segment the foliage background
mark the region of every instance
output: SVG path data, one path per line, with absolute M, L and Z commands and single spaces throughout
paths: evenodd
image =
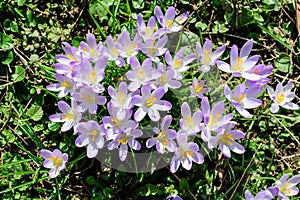
M 261 55 L 260 63 L 274 65 L 270 86 L 293 78 L 295 86 L 296 102 L 299 106 L 300 67 L 299 56 L 300 43 L 298 39 L 296 3 L 290 0 L 207 0 L 203 1 L 167 0 L 148 1 L 134 0 L 89 0 L 40 1 L 36 0 L 0 0 L 0 7 L 0 153 L 0 199 L 56 199 L 163 199 L 171 193 L 177 193 L 184 199 L 240 199 L 246 189 L 255 193 L 270 185 L 284 173 L 299 174 L 300 162 L 299 132 L 300 128 L 299 111 L 280 110 L 277 114 L 271 115 L 263 112 L 269 107 L 266 93 L 259 97 L 267 103 L 255 111 L 256 115 L 253 119 L 238 118 L 238 128 L 246 132 L 246 138 L 240 142 L 247 148 L 245 155 L 235 155 L 230 159 L 226 159 L 217 152 L 213 152 L 203 165 L 194 165 L 191 171 L 181 169 L 175 174 L 171 174 L 167 168 L 156 171 L 152 174 L 127 174 L 107 168 L 95 159 L 87 159 L 85 150 L 74 146 L 75 137 L 70 132 L 60 133 L 60 124 L 50 122 L 48 117 L 57 111 L 57 94 L 47 91 L 46 86 L 54 82 L 54 71 L 55 55 L 63 52 L 61 48 L 61 42 L 65 41 L 77 47 L 87 33 L 94 33 L 99 41 L 104 41 L 107 35 L 115 35 L 124 29 L 133 30 L 136 24 L 135 20 L 138 13 L 142 13 L 146 20 L 153 14 L 154 6 L 159 5 L 164 11 L 170 6 L 175 6 L 177 13 L 190 12 L 190 17 L 184 31 L 197 34 L 201 43 L 207 38 L 212 40 L 216 46 L 227 44 L 230 48 L 234 43 L 240 47 L 248 38 L 253 38 L 255 42 L 253 53 Z M 38 152 L 43 148 L 52 149 L 59 148 L 70 155 L 68 167 L 56 180 L 49 179 L 47 170 L 42 167 L 42 159 Z M 113 84 L 117 80 L 109 79 L 106 85 Z M 118 72 L 112 72 L 111 76 L 119 77 Z M 227 75 L 222 75 L 225 83 Z

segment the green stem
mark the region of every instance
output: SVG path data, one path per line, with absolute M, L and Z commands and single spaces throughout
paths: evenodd
M 56 188 L 57 196 L 58 200 L 61 200 L 60 192 L 57 176 L 55 179 L 56 184 Z

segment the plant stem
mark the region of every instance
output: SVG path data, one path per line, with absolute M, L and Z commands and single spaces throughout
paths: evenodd
M 221 89 L 232 80 L 233 76 L 234 75 L 231 75 L 226 82 L 215 89 L 210 95 L 212 96 L 213 95 Z

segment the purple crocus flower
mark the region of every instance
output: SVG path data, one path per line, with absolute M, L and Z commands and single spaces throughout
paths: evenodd
M 184 200 L 182 198 L 177 195 L 173 194 L 174 195 L 170 195 L 166 197 L 166 200 Z
M 98 106 L 99 105 L 104 105 L 106 102 L 106 98 L 105 96 L 101 96 L 94 92 L 89 86 L 85 85 L 84 85 L 80 87 L 79 88 L 80 91 L 78 93 L 74 93 L 73 96 L 76 100 L 76 101 L 81 102 L 78 107 L 79 111 L 83 112 L 84 111 L 87 109 L 92 114 L 96 114 Z
M 104 46 L 103 53 L 104 56 L 108 58 L 108 60 L 113 61 L 115 61 L 116 65 L 120 67 L 124 65 L 125 63 L 124 59 L 120 57 L 120 53 L 114 40 L 111 36 L 107 36 L 106 41 L 106 46 Z
M 139 51 L 138 44 L 140 41 L 140 37 L 137 33 L 132 41 L 130 38 L 130 36 L 128 32 L 127 31 L 123 31 L 119 36 L 117 41 L 116 46 L 120 53 L 120 56 L 123 58 L 127 58 L 127 63 L 129 63 L 131 57 L 137 55 Z
M 299 193 L 299 189 L 295 187 L 293 187 L 300 183 L 300 175 L 298 175 L 294 176 L 289 179 L 288 180 L 289 175 L 288 174 L 284 174 L 280 179 L 281 180 L 276 181 L 275 186 L 276 187 L 279 189 L 278 196 L 281 199 L 288 200 L 289 198 L 289 196 L 294 196 L 298 194 Z
M 222 61 L 217 61 L 217 65 L 219 69 L 225 72 L 231 73 L 235 76 L 241 76 L 247 79 L 252 80 L 259 80 L 261 76 L 258 75 L 253 73 L 249 73 L 249 70 L 255 66 L 259 59 L 259 55 L 250 56 L 252 57 L 248 58 L 253 46 L 253 40 L 250 40 L 245 43 L 241 49 L 240 53 L 238 53 L 238 49 L 236 45 L 233 45 L 230 52 L 230 65 Z
M 49 172 L 49 174 L 50 178 L 54 178 L 58 176 L 61 170 L 65 169 L 67 160 L 68 162 L 68 154 L 64 153 L 63 153 L 58 149 L 56 149 L 52 152 L 48 150 L 44 149 L 40 151 L 40 153 L 45 160 L 44 159 L 43 166 L 46 168 L 52 169 Z
M 210 92 L 210 88 L 204 88 L 206 82 L 207 81 L 203 80 L 199 82 L 198 83 L 196 76 L 193 80 L 192 85 L 190 87 L 191 97 L 196 97 L 197 95 L 197 97 L 202 99 L 204 97 L 204 93 L 208 92 L 209 90 Z
M 200 130 L 200 123 L 202 120 L 201 111 L 199 110 L 195 111 L 193 115 L 194 116 L 192 116 L 190 108 L 187 102 L 184 102 L 181 106 L 181 112 L 182 118 L 181 118 L 179 123 L 182 130 L 184 130 L 187 134 L 192 135 L 193 135 L 199 132 Z
M 104 71 L 106 67 L 107 61 L 106 57 L 102 56 L 97 60 L 97 61 L 94 67 L 91 64 L 87 59 L 83 59 L 81 63 L 81 75 L 79 75 L 74 79 L 78 82 L 81 82 L 89 86 L 93 89 L 94 92 L 99 93 L 103 92 L 104 90 L 103 86 L 100 83 L 103 79 L 105 75 Z
M 168 90 L 168 88 L 177 89 L 181 87 L 181 82 L 173 79 L 174 75 L 174 70 L 171 68 L 170 68 L 167 70 L 165 65 L 163 63 L 159 62 L 157 65 L 157 67 L 158 71 L 161 73 L 161 76 L 154 81 L 158 86 L 159 87 L 163 87 L 166 93 Z
M 203 47 L 202 47 L 198 41 L 196 44 L 196 50 L 200 60 L 201 64 L 202 64 L 200 70 L 203 72 L 207 72 L 210 70 L 210 66 L 214 65 L 221 55 L 222 55 L 226 48 L 226 45 L 224 45 L 220 47 L 214 52 L 212 50 L 212 42 L 208 39 L 204 42 Z
M 221 126 L 223 127 L 217 130 L 217 135 L 215 136 L 211 136 L 210 140 L 208 142 L 208 146 L 210 149 L 214 148 L 218 146 L 225 157 L 230 158 L 231 156 L 231 152 L 229 151 L 232 151 L 239 154 L 243 154 L 245 151 L 244 147 L 235 141 L 235 140 L 240 139 L 245 137 L 245 135 L 242 131 L 238 130 L 232 130 L 234 127 L 236 123 L 228 123 L 228 124 Z
M 119 147 L 119 157 L 121 161 L 124 161 L 126 159 L 128 151 L 128 146 L 133 149 L 136 150 L 140 150 L 141 148 L 141 144 L 135 139 L 142 136 L 143 134 L 143 132 L 141 130 L 137 129 L 127 128 L 124 132 L 124 133 L 117 135 L 115 139 L 108 144 L 108 149 L 111 150 L 115 149 L 115 148 Z
M 72 46 L 68 43 L 66 42 L 62 42 L 62 48 L 66 55 L 60 54 L 56 55 L 56 60 L 60 63 L 69 66 L 72 64 L 79 63 L 81 60 L 82 56 L 80 52 L 77 48 Z
M 170 165 L 170 170 L 173 174 L 174 173 L 178 170 L 180 163 L 181 163 L 184 169 L 190 170 L 192 166 L 193 161 L 198 164 L 202 164 L 204 161 L 204 157 L 197 151 L 199 151 L 199 147 L 196 143 L 190 142 L 188 142 L 188 135 L 182 132 L 178 133 L 177 140 L 178 146 L 175 152 L 171 162 Z
M 101 54 L 102 56 L 103 48 L 102 42 L 99 42 L 97 45 L 96 39 L 94 34 L 89 33 L 85 35 L 87 36 L 86 37 L 87 43 L 82 41 L 80 43 L 80 48 L 84 53 L 85 57 L 92 60 L 93 61 L 97 61 L 100 56 Z
M 173 105 L 169 102 L 164 100 L 159 100 L 164 96 L 165 92 L 163 88 L 158 88 L 151 92 L 151 87 L 149 86 L 143 86 L 141 90 L 141 92 L 142 96 L 138 95 L 133 96 L 132 99 L 132 103 L 135 105 L 141 107 L 135 112 L 134 117 L 134 118 L 137 122 L 141 121 L 148 113 L 148 115 L 152 121 L 157 121 L 160 119 L 160 115 L 158 111 L 167 111 L 171 109 Z
M 164 48 L 168 40 L 168 38 L 167 36 L 163 36 L 163 37 L 159 39 L 156 42 L 156 39 L 147 39 L 145 42 L 145 43 L 140 42 L 139 45 L 140 48 L 143 53 L 150 58 L 151 58 L 151 60 L 155 62 L 159 62 L 160 61 L 158 57 L 164 54 L 167 50 L 167 48 Z
M 104 124 L 100 125 L 95 121 L 89 120 L 91 121 L 86 122 L 82 122 L 78 125 L 78 129 L 79 135 L 75 141 L 75 146 L 80 147 L 87 146 L 87 157 L 92 158 L 96 157 L 98 150 L 99 149 L 103 148 L 105 142 L 104 140 L 105 130 L 103 125 Z
M 230 86 L 225 85 L 224 89 L 224 93 L 226 97 L 232 104 L 243 117 L 248 118 L 252 118 L 252 115 L 245 109 L 250 109 L 258 107 L 262 104 L 262 101 L 254 97 L 258 95 L 263 88 L 261 85 L 256 85 L 250 86 L 247 90 L 245 84 L 239 84 L 235 89 L 233 93 L 232 92 L 229 87 Z
M 65 97 L 68 93 L 70 93 L 72 94 L 74 87 L 74 81 L 70 78 L 66 76 L 59 74 L 54 74 L 55 79 L 60 83 L 58 83 L 52 84 L 47 86 L 47 89 L 51 91 L 60 91 L 58 95 L 59 98 Z
M 291 80 L 289 81 L 288 81 L 287 85 L 283 86 L 282 83 L 278 83 L 275 91 L 269 86 L 267 86 L 267 90 L 270 97 L 273 101 L 273 102 L 270 109 L 271 112 L 274 113 L 278 112 L 280 106 L 287 109 L 295 110 L 299 109 L 299 106 L 296 104 L 291 102 L 294 98 L 295 97 L 295 93 L 290 91 L 293 87 L 293 84 Z
M 117 108 L 113 106 L 111 102 L 110 101 L 107 105 L 108 113 L 109 111 L 110 116 L 104 116 L 102 119 L 104 125 L 107 130 L 107 137 L 109 138 L 113 137 L 114 134 L 120 134 L 124 132 L 126 128 L 136 128 L 138 125 L 138 123 L 132 120 L 131 121 L 131 117 L 133 112 L 132 110 L 125 110 L 125 114 L 121 116 L 117 113 L 119 113 L 121 108 Z
M 126 83 L 127 82 L 121 82 L 118 87 L 118 91 L 111 86 L 108 87 L 108 92 L 111 97 L 111 102 L 113 107 L 120 108 L 119 112 L 117 114 L 118 118 L 122 119 L 125 115 L 125 110 L 131 109 L 133 106 L 131 102 L 131 99 L 132 93 L 129 93 L 128 95 L 128 87 Z
M 245 195 L 245 199 L 248 200 L 270 200 L 274 199 L 277 195 L 278 191 L 278 188 L 274 187 L 270 187 L 256 194 L 256 196 L 253 196 L 249 190 L 246 190 Z
M 163 34 L 163 32 L 158 30 L 154 16 L 151 16 L 148 21 L 147 26 L 146 25 L 143 19 L 143 18 L 142 14 L 138 14 L 137 19 L 137 24 L 136 28 L 137 32 L 143 39 L 145 41 L 149 39 L 155 39 L 159 37 Z
M 64 123 L 61 129 L 62 132 L 65 132 L 69 130 L 73 127 L 74 127 L 74 131 L 75 133 L 77 132 L 76 129 L 78 124 L 81 119 L 81 114 L 77 109 L 77 104 L 74 98 L 71 98 L 71 108 L 66 102 L 62 101 L 59 101 L 58 103 L 58 107 L 61 112 L 62 110 L 62 113 L 54 114 L 49 117 L 50 121 L 55 122 L 64 122 Z
M 170 115 L 166 115 L 162 120 L 161 126 L 161 130 L 159 130 L 156 126 L 153 130 L 157 135 L 157 137 L 153 137 L 147 140 L 146 145 L 147 148 L 151 148 L 152 146 L 156 145 L 156 150 L 163 155 L 166 149 L 170 152 L 174 152 L 176 147 L 176 143 L 173 141 L 177 136 L 177 134 L 175 130 L 169 129 L 172 119 L 172 116 Z
M 194 53 L 186 56 L 184 56 L 184 48 L 181 48 L 175 55 L 173 60 L 172 57 L 169 51 L 166 52 L 165 57 L 166 62 L 174 71 L 174 78 L 178 80 L 182 80 L 182 76 L 181 72 L 187 71 L 189 68 L 190 67 L 186 65 L 190 64 L 195 58 L 197 56 Z
M 217 102 L 212 109 L 210 109 L 210 105 L 207 97 L 203 97 L 205 98 L 202 98 L 201 105 L 202 114 L 204 122 L 205 128 L 208 131 L 214 131 L 216 130 L 220 127 L 228 123 L 229 123 L 233 116 L 232 114 L 225 115 L 223 116 L 225 110 L 225 106 L 223 101 Z
M 158 21 L 165 31 L 165 32 L 169 33 L 174 32 L 178 32 L 182 29 L 182 25 L 188 18 L 188 13 L 184 13 L 179 16 L 175 18 L 176 14 L 175 9 L 173 6 L 168 8 L 164 16 L 159 6 L 156 6 L 155 9 L 156 19 L 157 17 Z
M 247 80 L 247 84 L 250 86 L 257 84 L 261 85 L 265 85 L 265 84 L 269 83 L 270 79 L 266 77 L 268 76 L 272 73 L 273 69 L 273 67 L 274 66 L 270 65 L 265 66 L 264 64 L 259 64 L 261 65 L 258 65 L 249 70 L 247 73 L 251 74 L 255 74 L 260 76 L 261 77 L 257 80 Z
M 131 91 L 135 91 L 141 87 L 142 85 L 147 84 L 152 80 L 160 77 L 161 75 L 161 73 L 157 70 L 152 67 L 152 60 L 149 58 L 144 60 L 144 61 L 141 66 L 138 59 L 136 57 L 132 57 L 130 60 L 130 63 L 132 70 L 131 70 L 126 73 L 126 77 L 132 82 L 128 85 L 128 89 Z

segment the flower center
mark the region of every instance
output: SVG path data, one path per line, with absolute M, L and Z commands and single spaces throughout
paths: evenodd
M 210 51 L 211 50 L 206 49 L 208 50 L 204 50 L 203 59 L 203 61 L 205 65 L 209 65 L 209 64 L 211 60 L 212 55 Z
M 113 58 L 117 58 L 119 56 L 119 52 L 117 48 L 115 47 L 114 46 L 111 50 L 111 54 Z
M 145 105 L 148 107 L 153 106 L 151 105 L 155 105 L 154 104 L 156 100 L 157 99 L 153 96 L 155 95 L 151 95 L 151 97 L 147 100 Z
M 192 122 L 191 117 L 192 116 L 187 116 L 189 117 L 185 118 L 185 123 L 186 121 L 185 126 L 187 126 L 187 128 L 191 128 L 195 126 L 196 125 Z
M 166 27 L 168 27 L 168 28 L 173 24 L 173 20 L 167 20 L 166 23 Z
M 203 89 L 202 85 L 200 84 L 195 84 L 194 87 L 195 92 L 198 93 Z
M 96 74 L 97 76 L 96 70 L 93 70 L 92 72 L 88 74 L 88 79 L 93 83 L 95 83 L 96 79 Z
M 287 195 L 291 194 L 291 191 L 289 187 L 290 185 L 290 183 L 287 183 L 283 185 L 284 186 L 279 188 L 280 192 L 284 194 L 289 194 Z
M 61 87 L 65 87 L 69 86 L 69 85 L 65 79 L 61 85 Z
M 218 122 L 220 117 L 221 117 L 221 115 L 217 113 L 213 114 L 211 114 L 209 118 L 208 126 L 210 127 L 214 125 Z
M 233 100 L 234 100 L 240 104 L 241 104 L 241 102 L 248 96 L 246 94 L 242 94 L 239 99 L 236 94 L 233 98 Z
M 89 137 L 90 135 L 91 137 L 92 142 L 96 141 L 95 140 L 95 138 L 98 134 L 99 133 L 95 130 L 94 130 L 90 132 L 88 132 Z
M 166 74 L 165 73 L 161 75 L 160 79 L 160 83 L 165 84 L 167 81 Z
M 54 168 L 58 168 L 62 163 L 62 161 L 63 161 L 61 157 L 56 156 L 54 157 L 49 158 L 49 160 L 53 161 L 54 165 Z
M 69 112 L 61 116 L 62 120 L 70 121 L 74 119 L 74 113 L 71 111 L 69 111 Z
M 176 70 L 180 68 L 181 67 L 182 59 L 178 59 L 176 60 L 175 60 L 173 69 L 174 68 Z
M 138 79 L 140 80 L 144 80 L 145 78 L 145 71 L 141 69 L 138 69 Z
M 118 94 L 118 99 L 121 105 L 122 104 L 123 105 L 125 101 L 125 95 L 121 90 Z
M 121 126 L 119 125 L 123 122 L 122 121 L 117 119 L 118 118 L 114 118 L 110 120 L 115 124 L 112 126 L 116 127 Z
M 243 59 L 243 58 L 238 57 L 236 61 L 236 63 L 234 67 L 233 68 L 234 73 L 235 72 L 239 72 L 244 70 L 245 69 L 240 67 L 242 66 L 244 60 Z
M 219 137 L 219 140 L 223 143 L 230 145 L 232 145 L 233 141 L 234 141 L 233 134 L 231 134 L 227 132 L 225 133 Z
M 163 131 L 157 136 L 157 140 L 158 138 L 159 140 L 163 145 L 165 147 L 168 143 L 169 141 L 165 135 L 165 130 L 161 130 Z
M 253 73 L 256 74 L 260 73 L 259 72 L 258 68 L 257 70 L 256 68 Z
M 125 136 L 124 136 L 119 139 L 118 140 L 119 145 L 121 143 L 125 145 L 128 143 L 128 138 Z
M 282 103 L 283 102 L 285 98 L 285 94 L 283 93 L 282 93 L 276 97 L 276 101 L 279 103 Z
M 182 159 L 186 159 L 184 158 L 188 156 L 190 157 L 194 154 L 192 153 L 194 152 L 188 151 L 184 148 L 181 155 Z

